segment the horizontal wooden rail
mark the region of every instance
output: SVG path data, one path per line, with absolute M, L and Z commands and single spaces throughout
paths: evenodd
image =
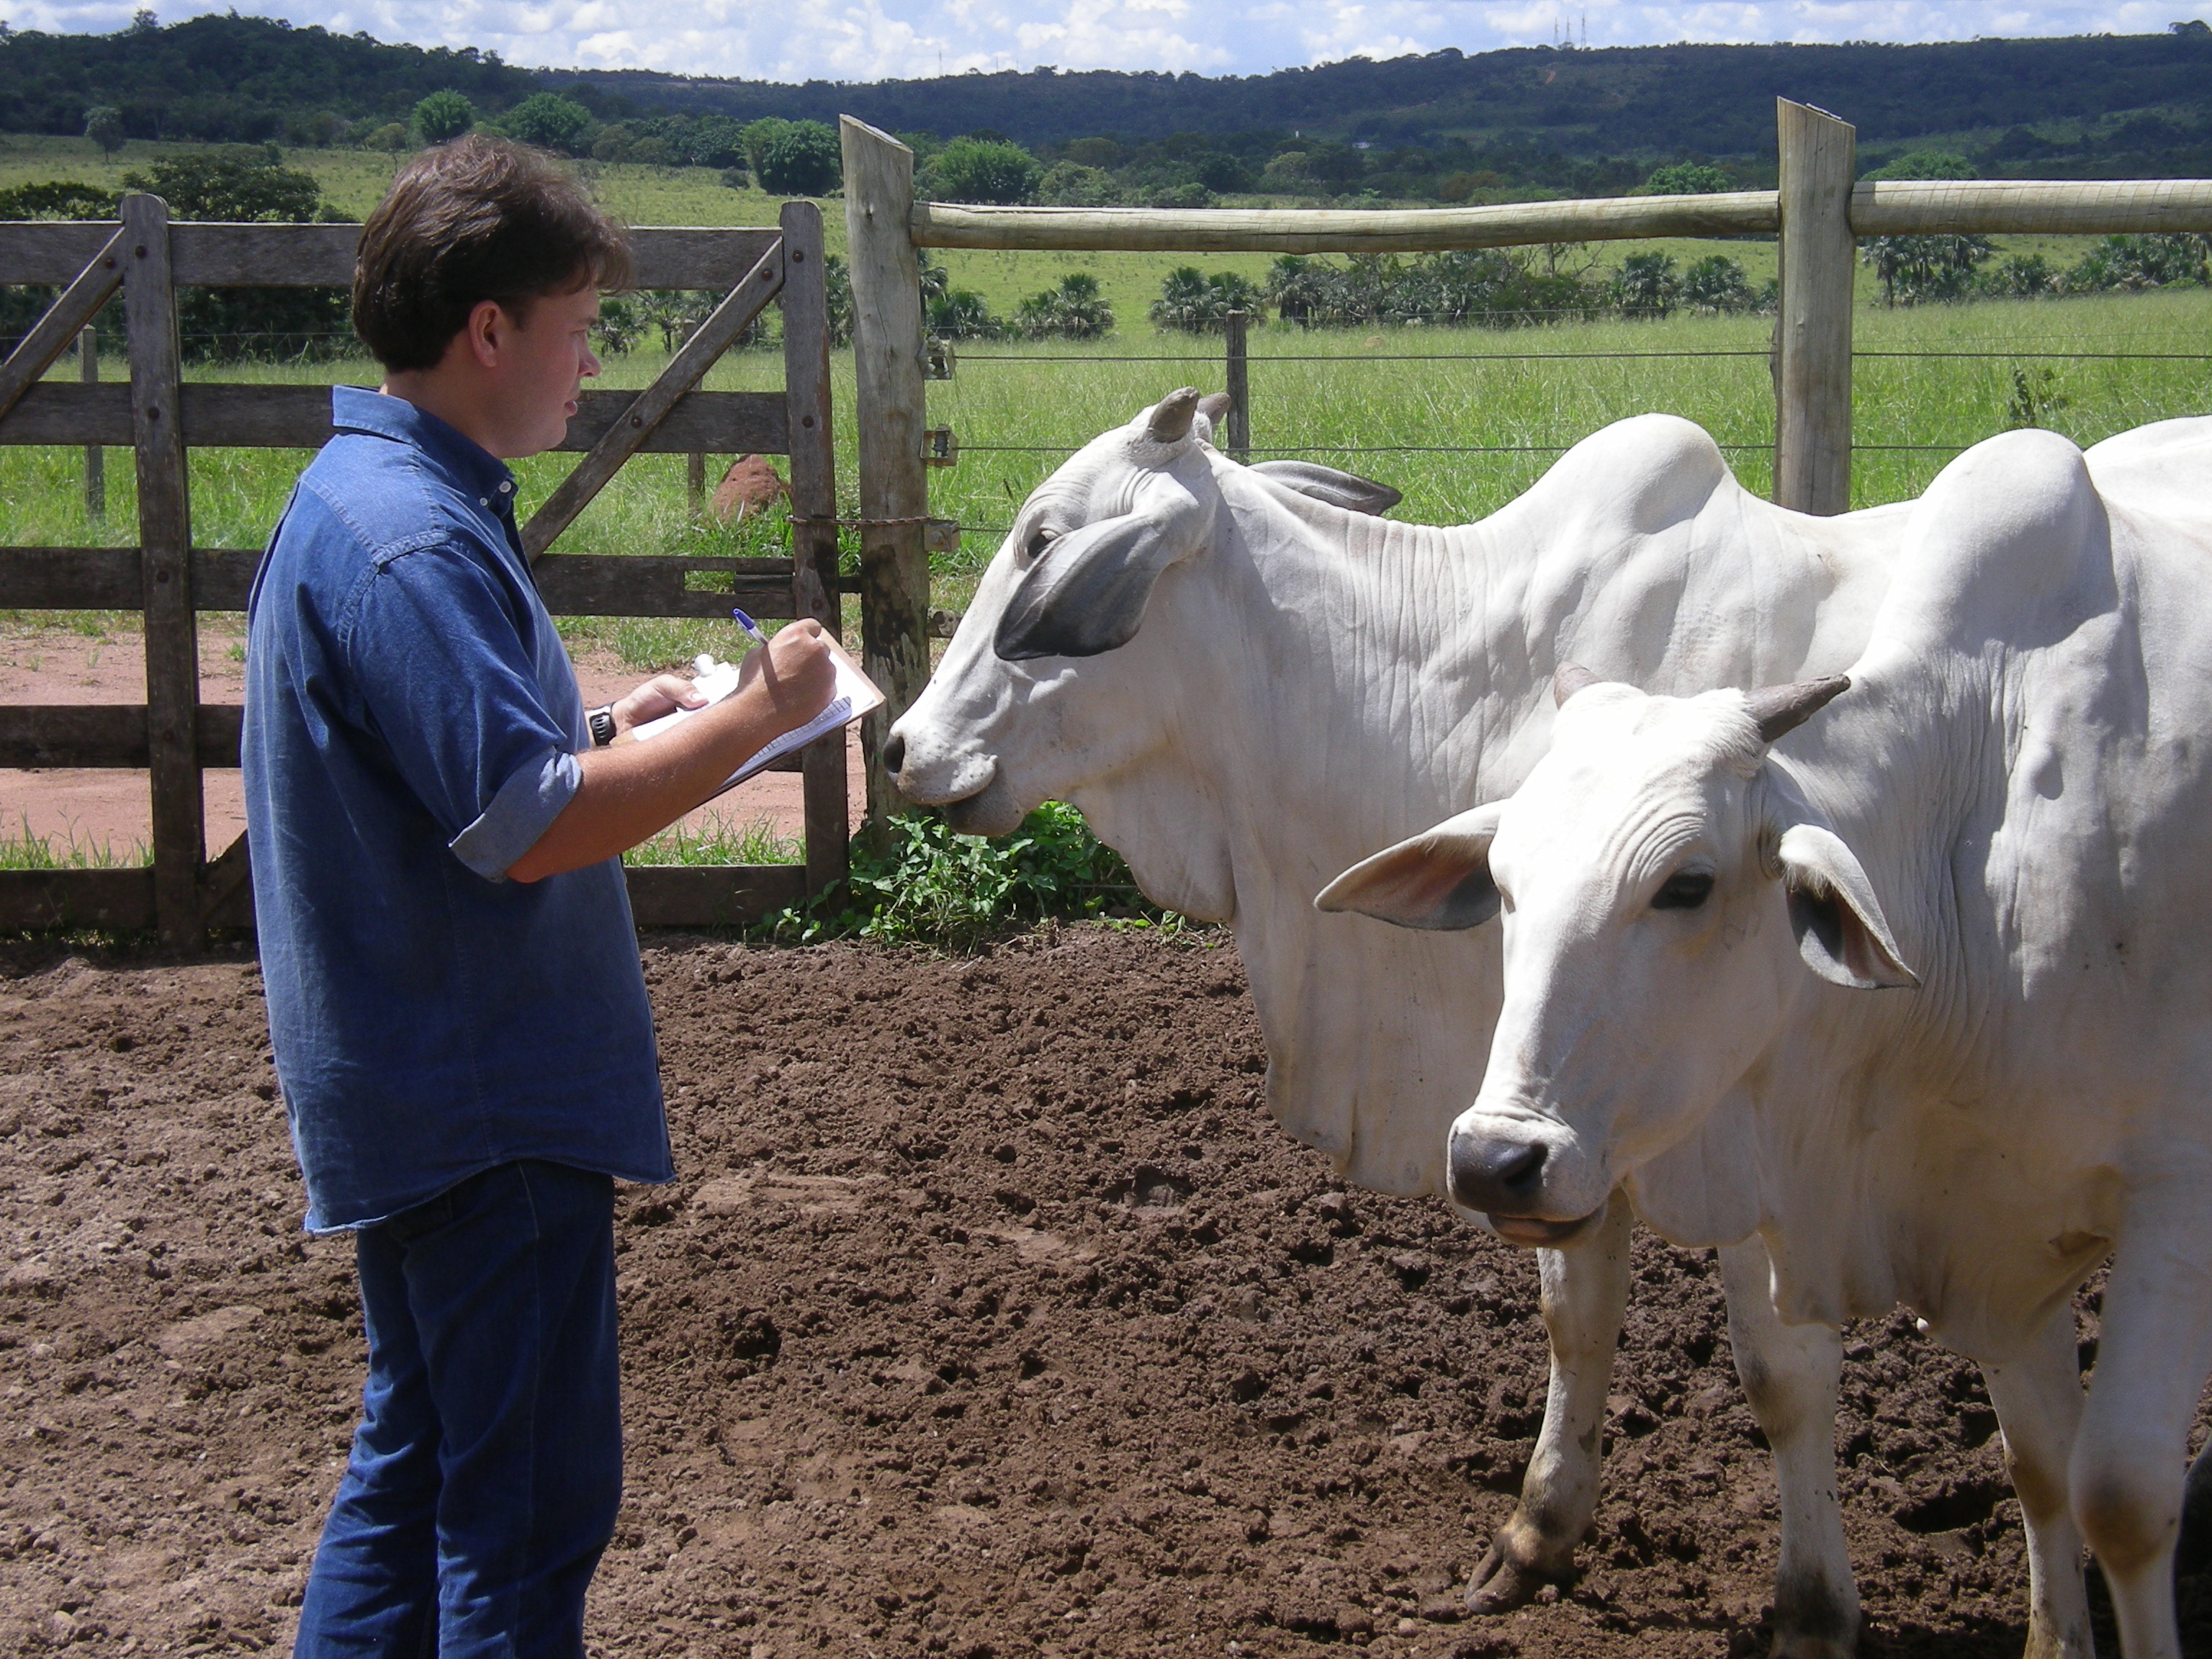
M 1447 251 L 1551 242 L 1770 233 L 1778 229 L 1778 197 L 1772 191 L 1708 195 L 1587 199 L 1425 210 L 1182 210 L 970 206 L 917 201 L 909 219 L 912 240 L 918 246 L 1082 251 L 1356 252 Z
M 177 222 L 170 228 L 173 281 L 184 286 L 351 287 L 358 225 L 195 223 Z M 630 231 L 638 288 L 728 290 L 780 235 L 775 228 L 644 228 Z M 83 270 L 118 228 L 115 222 L 0 222 L 0 284 L 65 284 Z
M 1861 182 L 1852 189 L 1850 227 L 1859 236 L 1951 234 L 2004 234 L 2212 232 L 2212 179 L 2051 182 L 2002 180 Z
M 909 221 L 913 242 L 920 246 L 1080 251 L 1344 252 L 1425 252 L 1587 240 L 1729 235 L 1778 230 L 1778 193 L 1747 191 L 1721 194 L 1601 198 L 1424 210 L 1167 210 L 971 206 L 916 202 Z M 2212 179 L 2110 181 L 1888 181 L 1862 183 L 1851 195 L 1850 228 L 1856 235 L 1925 234 L 2080 234 L 2212 232 Z
M 192 447 L 315 448 L 332 434 L 329 386 L 186 383 L 181 391 L 184 441 Z M 788 453 L 788 412 L 783 396 L 770 392 L 693 392 L 679 401 L 641 447 L 650 453 Z M 131 390 L 127 382 L 93 385 L 49 380 L 30 389 L 13 411 L 0 421 L 0 445 L 128 446 L 132 442 Z M 586 453 L 629 410 L 637 394 L 628 391 L 583 392 L 560 451 Z
M 626 871 L 634 916 L 640 927 L 723 927 L 753 923 L 775 910 L 804 902 L 806 889 L 803 866 L 638 866 Z M 125 932 L 149 929 L 155 922 L 154 882 L 151 867 L 113 869 L 0 872 L 0 930 L 94 927 Z M 207 915 L 208 924 L 220 927 L 251 925 L 250 890 L 240 890 Z
M 0 705 L 0 767 L 14 769 L 88 768 L 145 769 L 150 762 L 145 706 L 96 704 L 22 705 Z M 202 704 L 195 708 L 194 737 L 200 767 L 235 768 L 239 765 L 243 714 L 240 705 Z
M 734 605 L 767 619 L 787 620 L 805 614 L 793 592 L 790 559 L 674 556 L 550 555 L 539 561 L 532 571 L 549 609 L 556 615 L 725 618 Z M 142 560 L 136 548 L 0 548 L 0 609 L 135 610 L 143 594 Z M 204 612 L 243 611 L 261 555 L 254 551 L 194 549 L 190 584 L 195 610 Z

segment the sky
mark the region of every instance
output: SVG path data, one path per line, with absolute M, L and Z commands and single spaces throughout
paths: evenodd
M 2212 18 L 2212 0 L 2121 0 L 2079 4 L 2031 0 L 1711 0 L 1667 5 L 1629 0 L 284 0 L 208 6 L 151 0 L 165 24 L 203 11 L 232 9 L 422 46 L 478 46 L 521 65 L 559 67 L 630 67 L 776 81 L 921 78 L 975 69 L 1102 69 L 1250 75 L 1358 56 L 1386 58 L 1454 47 L 1469 52 L 1573 38 L 1593 46 L 1701 42 L 1928 41 L 2002 36 L 2159 33 L 2178 18 Z M 19 29 L 106 33 L 127 24 L 134 0 L 0 0 L 0 16 Z

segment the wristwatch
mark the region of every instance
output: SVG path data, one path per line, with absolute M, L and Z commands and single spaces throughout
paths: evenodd
M 613 713 L 613 705 L 611 703 L 590 711 L 587 716 L 587 725 L 594 746 L 605 747 L 612 743 L 617 734 L 617 728 Z

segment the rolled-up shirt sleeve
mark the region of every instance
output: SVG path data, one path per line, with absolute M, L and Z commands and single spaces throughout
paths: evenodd
M 574 794 L 580 781 L 572 737 L 544 703 L 514 602 L 483 554 L 451 542 L 402 553 L 381 562 L 359 593 L 346 645 L 365 720 L 381 738 L 399 775 L 447 836 L 449 848 L 471 872 L 495 882 L 536 842 Z

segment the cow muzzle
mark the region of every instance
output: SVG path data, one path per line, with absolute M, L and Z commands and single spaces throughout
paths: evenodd
M 1557 1190 L 1552 1179 L 1559 1151 L 1554 1138 L 1534 1126 L 1510 1122 L 1479 1127 L 1455 1126 L 1448 1148 L 1447 1176 L 1450 1199 L 1460 1206 L 1483 1213 L 1495 1232 L 1510 1243 L 1531 1247 L 1562 1247 L 1577 1239 L 1602 1212 L 1603 1202 L 1587 1209 L 1574 1206 L 1569 1194 Z

